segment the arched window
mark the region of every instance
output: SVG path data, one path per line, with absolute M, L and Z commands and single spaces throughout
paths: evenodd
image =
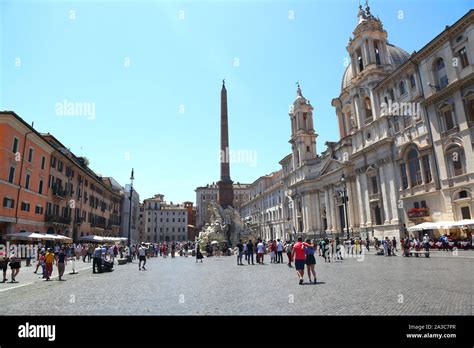
M 378 46 L 378 42 L 376 39 L 374 42 L 374 51 L 376 60 L 376 64 L 378 65 L 382 65 L 381 64 L 380 54 Z
M 359 70 L 359 72 L 362 72 L 364 69 L 364 65 L 361 50 L 360 48 L 356 50 L 356 57 Z
M 365 121 L 366 123 L 372 121 L 373 117 L 372 108 L 370 98 L 366 97 L 365 96 L 364 101 L 365 114 L 366 118 Z
M 438 88 L 441 89 L 448 85 L 448 79 L 444 59 L 440 58 L 435 61 L 434 66 L 435 81 L 437 85 Z
M 446 154 L 446 162 L 447 162 L 451 172 L 450 174 L 453 176 L 457 176 L 462 175 L 466 173 L 465 164 L 465 156 L 464 151 L 462 147 L 458 145 L 453 145 L 447 149 Z
M 409 175 L 411 183 L 411 187 L 414 187 L 419 185 L 422 184 L 422 180 L 421 169 L 420 163 L 419 154 L 417 150 L 413 148 L 409 152 L 407 156 L 408 167 Z
M 399 84 L 399 92 L 400 96 L 404 95 L 406 93 L 406 89 L 404 81 L 400 81 Z

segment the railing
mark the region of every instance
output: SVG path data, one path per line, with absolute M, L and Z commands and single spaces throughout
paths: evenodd
M 49 214 L 45 215 L 45 222 L 49 222 L 58 223 L 69 225 L 71 222 L 71 217 L 64 217 L 56 215 L 47 215 Z
M 91 222 L 91 227 L 99 228 L 104 229 L 105 229 L 106 225 L 105 223 L 97 222 Z
M 58 197 L 61 198 L 66 198 L 67 194 L 67 191 L 62 188 L 62 186 L 54 184 L 52 188 L 53 195 Z
M 407 214 L 410 219 L 423 217 L 427 217 L 430 215 L 429 212 L 429 208 L 411 208 L 407 213 Z

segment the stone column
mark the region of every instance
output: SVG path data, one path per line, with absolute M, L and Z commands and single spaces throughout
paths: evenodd
M 367 179 L 367 175 L 365 172 L 361 173 L 361 189 L 363 194 L 362 203 L 362 204 L 366 211 L 366 219 L 365 223 L 366 227 L 370 227 L 372 224 L 371 217 L 371 213 L 369 199 L 369 195 Z
M 334 189 L 331 185 L 330 187 L 329 194 L 329 200 L 331 209 L 332 231 L 332 232 L 336 232 L 337 230 L 336 211 L 334 199 Z
M 314 204 L 314 208 L 315 224 L 315 229 L 319 231 L 317 232 L 321 232 L 323 228 L 321 221 L 321 215 L 320 202 L 320 198 L 319 191 L 315 191 L 317 192 L 313 195 Z
M 380 113 L 379 112 L 379 108 L 378 106 L 380 105 L 377 101 L 376 99 L 378 99 L 377 96 L 374 95 L 372 87 L 370 87 L 369 91 L 369 95 L 371 103 L 372 111 L 372 117 L 374 121 Z
M 370 63 L 370 58 L 367 45 L 367 40 L 364 40 L 361 47 L 362 55 L 363 59 L 364 69 L 365 70 L 368 64 L 369 65 Z
M 354 222 L 354 204 L 353 204 L 355 197 L 353 193 L 353 180 L 348 178 L 347 183 L 347 190 L 346 194 L 348 198 L 347 204 L 348 212 L 347 211 L 348 216 L 348 220 L 349 226 L 348 225 L 349 230 L 354 227 L 355 223 Z
M 361 118 L 362 116 L 361 101 L 361 97 L 359 96 L 358 98 L 354 98 L 353 101 L 354 114 L 356 118 L 358 128 L 362 127 L 363 123 Z
M 363 193 L 361 179 L 361 173 L 357 174 L 356 175 L 356 185 L 358 200 L 358 204 L 360 220 L 360 227 L 363 228 L 365 227 L 366 218 L 365 215 L 366 213 L 364 205 L 362 204 L 363 200 Z
M 330 196 L 330 191 L 329 187 L 326 187 L 325 190 L 325 199 L 326 211 L 327 229 L 328 231 L 332 231 L 332 213 L 330 203 L 329 194 Z
M 385 170 L 386 165 L 382 164 L 379 169 L 379 178 L 381 194 L 383 203 L 384 219 L 384 223 L 385 225 L 390 223 L 391 217 L 391 213 L 389 203 L 389 192 L 387 189 L 387 180 Z
M 368 42 L 368 48 L 370 60 L 370 62 L 375 64 L 376 63 L 375 54 L 374 48 L 373 39 L 369 39 Z
M 423 163 L 421 154 L 419 152 L 419 157 L 418 159 L 420 167 L 422 182 L 422 184 L 426 184 L 424 173 L 424 165 Z
M 391 218 L 392 216 L 391 223 L 394 224 L 399 224 L 398 213 L 398 193 L 396 187 L 396 180 L 394 170 L 395 172 L 395 165 L 388 163 L 386 167 L 386 171 L 388 182 L 388 186 L 389 196 L 388 194 L 391 210 Z

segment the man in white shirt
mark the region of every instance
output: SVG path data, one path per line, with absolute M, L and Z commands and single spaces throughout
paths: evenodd
M 283 245 L 280 239 L 277 239 L 277 263 L 283 263 Z
M 147 249 L 144 243 L 142 243 L 138 251 L 139 259 L 139 270 L 146 270 L 145 266 L 146 262 L 146 249 Z M 143 262 L 143 267 L 141 264 L 142 260 Z
M 264 253 L 265 247 L 261 239 L 259 239 L 259 241 L 257 245 L 257 263 L 264 265 Z
M 108 250 L 109 258 L 109 259 L 113 264 L 114 262 L 114 245 L 111 245 Z
M 429 257 L 429 250 L 430 246 L 429 242 L 430 240 L 428 236 L 428 234 L 425 234 L 423 238 L 423 244 L 425 251 L 425 257 Z

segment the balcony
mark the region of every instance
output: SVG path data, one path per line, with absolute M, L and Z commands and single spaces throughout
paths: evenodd
M 61 185 L 55 184 L 52 186 L 52 190 L 53 196 L 57 197 L 61 199 L 65 199 L 67 195 L 67 191 L 63 189 L 63 188 Z
M 426 221 L 429 216 L 430 216 L 429 212 L 429 208 L 413 208 L 409 210 L 408 210 L 407 214 L 409 219 L 418 221 L 419 220 Z
M 71 221 L 71 217 L 64 217 L 56 215 L 51 215 L 47 214 L 46 216 L 45 214 L 45 222 L 60 224 L 66 225 L 70 225 Z
M 101 222 L 91 222 L 91 227 L 103 229 L 105 229 L 106 225 L 105 223 Z

